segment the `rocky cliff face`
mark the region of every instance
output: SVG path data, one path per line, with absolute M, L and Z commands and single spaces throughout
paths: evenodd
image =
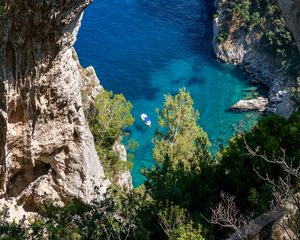
M 293 34 L 293 35 L 295 38 L 297 45 L 299 53 L 300 53 L 300 0 L 277 0 L 278 2 L 278 4 L 283 14 L 283 16 L 285 19 L 287 26 Z
M 94 186 L 100 186 L 103 193 L 110 182 L 104 178 L 104 172 L 95 150 L 93 138 L 84 116 L 82 99 L 80 91 L 82 78 L 77 62 L 72 55 L 72 47 L 75 41 L 84 8 L 89 4 L 90 0 L 59 0 L 45 1 L 41 0 L 21 1 L 8 0 L 0 3 L 0 128 L 0 204 L 17 204 L 21 210 L 31 211 L 36 209 L 47 199 L 57 199 L 61 201 L 67 201 L 71 196 L 87 201 L 91 200 Z
M 97 112 L 97 110 L 94 105 L 97 96 L 104 90 L 100 83 L 100 82 L 93 67 L 91 66 L 85 69 L 80 65 L 79 60 L 77 63 L 80 71 L 82 80 L 81 85 L 81 92 L 83 107 L 85 114 L 87 120 L 89 121 L 92 116 Z M 117 185 L 124 190 L 129 190 L 133 189 L 132 180 L 131 174 L 129 169 L 118 172 L 114 177 L 114 179 L 110 179 Z M 118 141 L 113 144 L 112 149 L 114 151 L 121 161 L 127 161 L 127 152 L 125 146 L 120 142 Z M 75 49 L 73 52 L 73 58 L 78 59 Z
M 270 26 L 266 26 L 264 30 L 255 28 L 249 30 L 242 26 L 242 20 L 231 18 L 227 8 L 228 0 L 216 0 L 215 5 L 216 5 L 217 13 L 214 19 L 214 35 L 213 44 L 215 53 L 218 58 L 223 61 L 229 63 L 242 66 L 247 71 L 252 74 L 255 78 L 270 87 L 269 98 L 269 103 L 267 109 L 268 112 L 274 112 L 280 115 L 288 117 L 295 108 L 295 104 L 291 92 L 291 88 L 295 87 L 296 81 L 295 82 L 296 77 L 289 74 L 286 67 L 281 65 L 282 61 L 279 57 L 276 57 L 267 50 L 265 48 L 263 40 L 263 31 L 269 31 Z M 299 20 L 293 21 L 295 30 L 300 26 L 295 23 Z M 283 6 L 287 1 L 282 1 Z M 224 35 L 224 29 L 226 29 L 226 33 Z

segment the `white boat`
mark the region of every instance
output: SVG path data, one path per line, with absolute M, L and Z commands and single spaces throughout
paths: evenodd
M 141 118 L 147 126 L 151 127 L 151 120 L 144 112 L 142 115 L 141 113 Z

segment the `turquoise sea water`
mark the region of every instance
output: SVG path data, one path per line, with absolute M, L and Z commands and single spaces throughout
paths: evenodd
M 212 143 L 212 152 L 215 153 L 220 145 L 224 145 L 238 130 L 250 128 L 257 120 L 258 115 L 251 113 L 240 114 L 229 112 L 227 108 L 245 96 L 248 88 L 247 77 L 241 70 L 221 63 L 214 59 L 211 43 L 212 37 L 212 16 L 213 10 L 212 1 L 202 0 L 121 0 L 95 0 L 93 4 L 86 10 L 77 42 L 75 46 L 83 66 L 93 65 L 95 68 L 101 83 L 106 89 L 110 89 L 117 93 L 122 93 L 134 104 L 133 115 L 136 120 L 130 130 L 132 138 L 138 141 L 140 146 L 135 153 L 134 166 L 132 173 L 134 186 L 141 184 L 144 178 L 140 173 L 142 166 L 151 167 L 153 163 L 152 154 L 152 139 L 157 123 L 157 115 L 155 110 L 163 105 L 163 95 L 167 93 L 175 94 L 180 87 L 186 87 L 193 96 L 196 108 L 200 111 L 201 117 L 200 123 L 208 134 Z M 151 129 L 144 125 L 140 118 L 140 113 L 147 113 L 151 118 L 153 123 Z

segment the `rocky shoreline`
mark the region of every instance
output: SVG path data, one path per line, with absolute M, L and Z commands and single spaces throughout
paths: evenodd
M 216 13 L 213 25 L 213 46 L 216 57 L 222 61 L 242 67 L 246 71 L 258 80 L 269 87 L 268 104 L 266 107 L 266 113 L 275 113 L 282 116 L 287 117 L 295 110 L 295 104 L 290 90 L 295 84 L 295 80 L 287 74 L 285 72 L 279 65 L 277 61 L 266 52 L 262 50 L 261 43 L 261 37 L 260 33 L 253 30 L 250 34 L 241 28 L 236 28 L 233 26 L 228 32 L 228 38 L 222 42 L 219 41 L 219 37 L 225 24 L 227 24 L 226 11 L 224 4 L 227 0 L 215 0 Z

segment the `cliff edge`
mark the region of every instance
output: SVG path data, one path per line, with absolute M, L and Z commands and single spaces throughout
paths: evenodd
M 297 108 L 296 99 L 299 95 L 300 56 L 297 47 L 297 43 L 299 36 L 297 31 L 299 19 L 299 10 L 293 10 L 293 14 L 288 15 L 292 7 L 292 0 L 289 8 L 285 6 L 287 10 L 283 15 L 280 8 L 272 1 L 258 0 L 260 1 L 236 0 L 218 0 L 215 2 L 216 8 L 216 13 L 214 17 L 214 35 L 213 44 L 215 53 L 218 58 L 225 62 L 241 66 L 258 80 L 270 87 L 269 98 L 269 103 L 267 107 L 267 112 L 274 113 L 287 117 Z M 289 16 L 286 20 L 282 15 Z M 295 19 L 291 20 L 294 15 Z
M 64 202 L 74 196 L 87 202 L 91 200 L 95 186 L 100 187 L 100 192 L 104 192 L 110 182 L 105 179 L 104 172 L 96 152 L 93 138 L 84 115 L 81 93 L 82 77 L 77 62 L 72 55 L 72 47 L 75 41 L 80 24 L 83 10 L 88 6 L 91 0 L 78 0 L 74 1 L 62 0 L 43 1 L 39 0 L 27 1 L 16 1 L 10 0 L 0 3 L 0 139 L 0 203 L 12 206 L 17 203 L 19 209 L 11 207 L 13 211 L 34 211 L 48 199 L 58 200 Z
M 281 10 L 287 26 L 293 34 L 294 38 L 295 38 L 299 53 L 300 53 L 300 0 L 277 0 L 279 6 Z

